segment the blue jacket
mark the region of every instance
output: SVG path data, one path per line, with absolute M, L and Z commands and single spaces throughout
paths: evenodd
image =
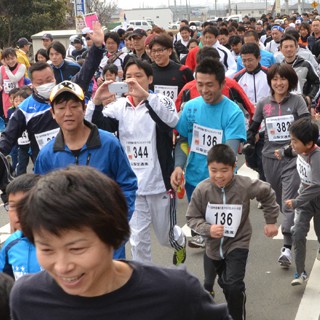
M 3 272 L 15 278 L 16 280 L 25 274 L 41 272 L 41 268 L 37 260 L 35 247 L 23 234 L 19 229 L 7 239 L 2 248 L 0 254 L 0 272 Z
M 261 66 L 267 67 L 268 68 L 276 62 L 275 58 L 273 54 L 265 50 L 260 50 L 260 54 L 261 58 L 260 62 Z M 240 54 L 237 60 L 237 72 L 238 72 L 244 68 L 245 68 L 242 62 L 242 59 Z
M 78 156 L 75 156 L 65 144 L 61 130 L 56 137 L 56 138 L 47 143 L 41 150 L 36 160 L 34 172 L 38 174 L 45 174 L 53 170 L 66 167 L 72 164 L 85 166 L 89 165 L 99 170 L 118 183 L 126 197 L 129 210 L 128 215 L 128 221 L 133 214 L 137 188 L 137 178 L 131 167 L 127 157 L 118 139 L 113 134 L 99 129 L 85 120 L 85 123 L 91 130 L 87 143 L 83 146 Z
M 60 83 L 65 80 L 70 80 L 71 82 L 72 77 L 77 74 L 80 70 L 81 69 L 80 65 L 72 61 L 68 60 L 64 60 L 62 64 L 58 67 L 51 65 L 53 70 L 57 85 L 59 83 Z

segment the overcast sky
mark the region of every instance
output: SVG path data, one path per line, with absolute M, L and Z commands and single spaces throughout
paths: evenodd
M 118 6 L 124 9 L 141 8 L 145 7 L 152 8 L 152 5 L 155 5 L 157 7 L 162 6 L 160 5 L 168 6 L 168 3 L 173 6 L 174 4 L 174 0 L 159 0 L 155 1 L 145 0 L 118 0 Z M 222 4 L 227 5 L 229 0 L 175 0 L 177 5 L 185 5 L 187 1 L 192 6 L 205 6 L 209 8 L 214 8 L 215 1 L 217 1 L 217 6 Z M 242 2 L 265 2 L 265 0 L 230 0 L 231 3 Z M 295 3 L 299 0 L 289 0 L 290 5 Z M 311 3 L 313 0 L 304 0 L 305 3 Z M 268 2 L 273 4 L 273 0 L 267 0 Z M 281 0 L 281 4 L 283 4 L 285 0 Z

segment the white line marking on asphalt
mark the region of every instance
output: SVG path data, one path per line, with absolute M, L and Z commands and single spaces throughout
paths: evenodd
M 320 320 L 320 303 L 319 305 L 320 297 L 320 285 L 319 287 L 320 279 L 320 262 L 316 259 L 314 263 L 313 267 L 310 273 L 310 276 L 308 281 L 296 315 L 295 320 Z M 293 291 L 296 288 L 292 288 Z

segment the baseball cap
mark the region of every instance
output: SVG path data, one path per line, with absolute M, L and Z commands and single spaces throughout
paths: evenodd
M 20 48 L 24 47 L 26 45 L 32 45 L 31 41 L 30 43 L 26 38 L 20 38 L 17 42 L 17 46 Z
M 42 40 L 51 40 L 52 42 L 53 38 L 52 34 L 48 33 L 44 33 L 42 36 Z
M 295 22 L 296 26 L 297 25 L 301 24 L 301 20 L 299 19 L 298 18 Z
M 130 37 L 131 38 L 135 37 L 139 37 L 142 38 L 144 36 L 148 37 L 147 36 L 147 34 L 145 30 L 141 29 L 137 29 L 133 31 Z
M 54 87 L 51 92 L 50 97 L 50 102 L 53 102 L 58 96 L 64 92 L 69 92 L 73 94 L 77 97 L 82 101 L 84 100 L 84 93 L 81 87 L 75 83 L 65 80 Z

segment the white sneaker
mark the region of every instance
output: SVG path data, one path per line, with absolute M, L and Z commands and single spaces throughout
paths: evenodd
M 278 263 L 279 261 L 281 267 L 285 268 L 289 268 L 289 267 L 291 264 L 292 259 L 291 254 L 291 250 L 287 248 L 283 247 L 281 249 L 281 254 L 278 260 Z
M 298 273 L 295 273 L 294 278 L 291 282 L 292 287 L 293 286 L 305 284 L 308 279 L 307 273 L 305 271 L 299 275 Z

